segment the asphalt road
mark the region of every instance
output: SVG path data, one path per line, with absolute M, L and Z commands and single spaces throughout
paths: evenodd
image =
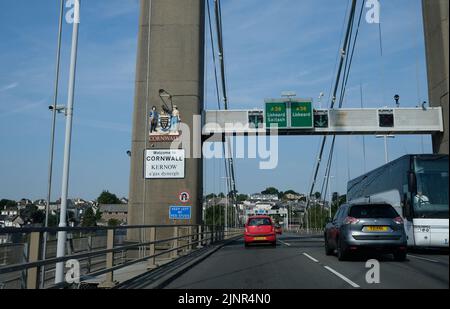
M 449 289 L 449 257 L 447 252 L 415 252 L 408 255 L 407 262 L 397 262 L 389 255 L 358 256 L 349 261 L 341 262 L 334 256 L 325 256 L 322 239 L 286 234 L 278 238 L 278 246 L 274 248 L 262 245 L 248 248 L 244 248 L 243 240 L 236 241 L 222 248 L 202 262 L 192 268 L 170 283 L 166 288 L 171 289 L 356 289 L 360 288 L 365 289 Z M 366 274 L 369 270 L 365 264 L 370 259 L 377 259 L 380 264 L 380 283 L 370 284 L 366 282 Z

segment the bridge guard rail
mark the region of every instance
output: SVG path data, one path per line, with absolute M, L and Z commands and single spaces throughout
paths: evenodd
M 147 261 L 147 270 L 158 268 L 157 258 L 165 256 L 166 262 L 174 260 L 181 256 L 202 248 L 243 234 L 243 230 L 238 228 L 228 228 L 227 230 L 222 226 L 196 225 L 143 225 L 139 226 L 100 227 L 50 228 L 0 228 L 0 235 L 9 236 L 26 244 L 23 248 L 28 252 L 24 263 L 10 263 L 0 267 L 0 287 L 8 289 L 8 284 L 16 283 L 16 286 L 24 287 L 28 289 L 37 289 L 40 285 L 40 273 L 45 267 L 45 272 L 52 272 L 58 262 L 76 261 L 80 263 L 80 282 L 100 276 L 105 274 L 105 280 L 99 286 L 105 288 L 110 288 L 115 286 L 114 272 L 128 266 Z M 65 257 L 56 257 L 56 236 L 59 231 L 65 231 L 69 235 L 67 248 L 69 252 Z M 50 277 L 44 276 L 44 288 L 63 288 L 71 286 L 66 282 L 54 285 L 54 276 Z M 47 256 L 42 258 L 43 246 L 43 237 L 46 232 L 49 236 L 47 252 Z M 129 231 L 138 229 L 140 231 L 138 239 L 128 240 Z M 170 236 L 162 238 L 158 237 L 159 233 Z M 2 248 L 9 245 L 4 243 L 0 248 L 0 254 Z M 73 244 L 76 239 L 78 245 Z

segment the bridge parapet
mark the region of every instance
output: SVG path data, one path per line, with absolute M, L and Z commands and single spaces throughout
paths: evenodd
M 141 273 L 153 270 L 163 264 L 200 249 L 242 234 L 240 229 L 230 229 L 226 231 L 223 226 L 196 225 L 143 225 L 135 226 L 72 228 L 0 228 L 0 235 L 16 235 L 10 238 L 23 243 L 24 259 L 19 261 L 0 266 L 0 287 L 5 288 L 19 288 L 36 289 L 40 287 L 51 288 L 62 288 L 73 287 L 75 283 L 78 288 L 85 282 L 98 282 L 98 287 L 105 288 L 110 288 L 115 286 L 117 282 L 115 276 L 117 272 L 131 266 L 144 263 Z M 76 282 L 67 282 L 60 284 L 53 284 L 54 277 L 45 276 L 43 286 L 40 281 L 40 272 L 52 273 L 56 263 L 66 263 L 70 261 L 78 263 L 80 274 L 72 279 Z M 46 257 L 41 256 L 44 234 L 50 235 L 47 245 L 51 247 L 56 245 L 56 234 L 62 230 L 68 233 L 68 252 L 65 257 L 56 258 L 56 248 L 48 248 Z M 137 229 L 142 237 L 137 241 L 132 242 L 126 241 L 126 234 Z M 173 230 L 172 236 L 162 239 L 156 238 L 157 232 L 162 230 Z M 8 253 L 8 246 L 14 244 L 1 244 L 0 252 Z M 169 260 L 159 261 L 158 257 L 168 256 Z M 167 244 L 164 249 L 158 248 L 159 244 Z M 78 244 L 74 246 L 75 239 Z M 127 280 L 132 278 L 123 278 Z

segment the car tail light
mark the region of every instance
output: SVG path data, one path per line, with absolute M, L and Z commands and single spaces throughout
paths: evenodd
M 395 223 L 400 225 L 404 223 L 403 219 L 401 217 L 397 217 L 392 220 L 395 222 Z
M 348 217 L 347 216 L 343 222 L 344 225 L 353 224 L 357 224 L 359 221 L 360 220 L 353 217 L 349 217 L 351 216 Z

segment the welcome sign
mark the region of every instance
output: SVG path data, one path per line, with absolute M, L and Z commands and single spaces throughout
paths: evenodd
M 185 150 L 171 149 L 165 149 L 163 150 L 146 150 L 145 159 L 145 179 L 185 179 Z

